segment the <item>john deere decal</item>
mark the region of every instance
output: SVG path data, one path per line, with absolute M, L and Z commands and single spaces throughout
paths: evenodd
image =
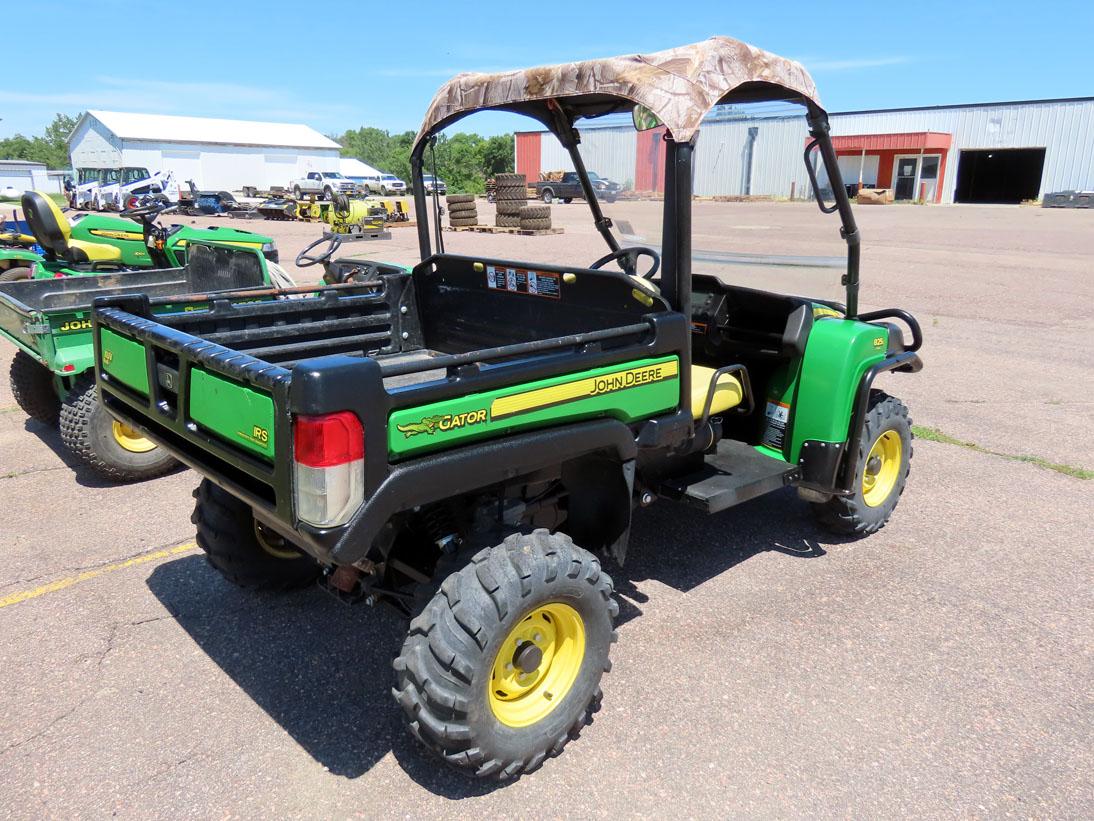
M 678 372 L 678 362 L 674 359 L 660 363 L 623 370 L 499 398 L 492 401 L 490 415 L 494 420 L 588 398 L 675 378 Z

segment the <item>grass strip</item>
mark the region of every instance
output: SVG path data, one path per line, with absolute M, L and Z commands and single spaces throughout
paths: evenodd
M 980 453 L 992 455 L 1014 461 L 1028 463 L 1069 476 L 1084 480 L 1094 479 L 1094 471 L 1081 467 L 1053 462 L 1037 456 L 1004 453 L 986 448 L 976 443 L 959 439 L 934 428 L 922 426 L 912 425 L 912 431 L 916 438 L 930 441 L 959 446 Z

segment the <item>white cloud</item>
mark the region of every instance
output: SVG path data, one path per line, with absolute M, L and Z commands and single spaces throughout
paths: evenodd
M 911 58 L 904 56 L 891 56 L 887 57 L 871 57 L 825 60 L 798 59 L 811 72 L 850 71 L 904 64 L 912 62 Z

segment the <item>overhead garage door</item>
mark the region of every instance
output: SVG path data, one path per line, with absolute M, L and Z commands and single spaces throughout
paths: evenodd
M 1042 148 L 1026 148 L 1022 149 L 992 149 L 974 150 L 964 149 L 960 152 L 954 200 L 959 203 L 1007 203 L 1016 204 L 1026 200 L 1034 200 L 1039 196 L 1046 150 Z

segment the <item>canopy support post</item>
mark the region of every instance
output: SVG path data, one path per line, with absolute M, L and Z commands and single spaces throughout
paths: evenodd
M 834 200 L 841 219 L 841 235 L 846 242 L 848 251 L 847 270 L 842 280 L 846 290 L 846 317 L 855 318 L 858 313 L 860 250 L 861 239 L 838 164 L 837 156 L 831 140 L 829 122 L 825 111 L 809 103 L 807 119 L 810 135 L 816 140 L 820 155 L 826 169 Z

